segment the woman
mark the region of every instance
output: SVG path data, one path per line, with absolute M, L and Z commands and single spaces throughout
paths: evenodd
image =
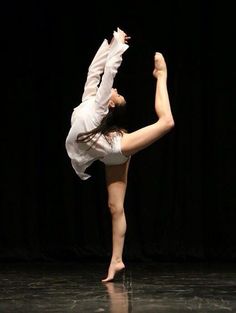
M 122 258 L 126 228 L 126 220 L 124 210 L 124 202 L 127 183 L 128 168 L 130 162 L 131 156 L 150 145 L 172 129 L 174 125 L 167 88 L 167 68 L 164 58 L 161 53 L 155 53 L 153 75 L 156 79 L 155 102 L 155 109 L 157 116 L 157 122 L 130 133 L 128 133 L 118 124 L 116 118 L 117 112 L 125 106 L 126 102 L 124 97 L 117 92 L 113 87 L 114 79 L 121 64 L 123 53 L 127 50 L 130 37 L 118 27 L 113 33 L 113 37 L 110 43 L 105 39 L 99 48 L 89 67 L 88 73 L 81 104 L 74 109 L 71 119 L 71 127 L 66 140 L 66 149 L 71 161 L 73 167 L 78 176 L 84 181 L 92 176 L 85 171 L 95 160 L 99 160 L 105 164 L 106 181 L 108 194 L 108 204 L 112 218 L 112 255 L 107 276 L 102 282 L 108 282 L 114 280 L 115 276 L 125 268 Z

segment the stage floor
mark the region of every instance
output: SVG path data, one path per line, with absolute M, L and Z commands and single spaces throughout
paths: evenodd
M 101 279 L 105 277 L 107 264 L 101 263 L 72 263 L 68 262 L 62 263 L 7 263 L 0 263 L 0 313 L 57 312 L 65 313 L 69 312 L 78 313 L 106 312 L 117 313 L 152 313 L 170 313 L 200 312 L 204 313 L 217 312 L 236 312 L 236 265 L 232 263 L 133 263 L 127 263 L 127 271 L 116 282 L 102 283 Z

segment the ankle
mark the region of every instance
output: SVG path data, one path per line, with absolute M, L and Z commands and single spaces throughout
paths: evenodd
M 118 257 L 112 257 L 111 262 L 111 264 L 123 263 L 122 258 Z
M 167 71 L 165 70 L 157 70 L 156 73 L 156 78 L 159 79 L 165 79 L 166 81 L 167 77 Z
M 153 76 L 158 80 L 156 81 L 161 80 L 162 80 L 166 81 L 167 79 L 167 70 L 165 69 L 154 69 L 153 72 Z

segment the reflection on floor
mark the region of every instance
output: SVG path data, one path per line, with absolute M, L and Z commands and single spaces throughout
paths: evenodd
M 101 279 L 105 277 L 107 264 L 98 263 L 94 264 L 88 263 L 2 263 L 0 271 L 0 312 L 5 313 L 64 312 L 83 313 L 92 312 L 128 313 L 133 312 L 150 313 L 176 312 L 180 313 L 191 312 L 236 312 L 236 264 L 182 263 L 128 263 L 126 273 L 116 281 L 102 284 Z

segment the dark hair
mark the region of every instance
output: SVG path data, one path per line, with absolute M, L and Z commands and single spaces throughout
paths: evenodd
M 109 144 L 111 144 L 111 143 L 108 136 L 110 132 L 116 132 L 122 135 L 123 135 L 123 132 L 127 132 L 127 131 L 125 127 L 126 118 L 125 120 L 126 114 L 126 106 L 124 105 L 117 105 L 114 107 L 110 107 L 109 110 L 108 114 L 103 118 L 99 126 L 95 128 L 90 131 L 78 134 L 76 140 L 77 144 L 79 142 L 84 142 L 86 143 L 92 140 L 95 136 L 95 135 L 100 133 L 100 135 L 95 142 L 93 142 L 89 149 L 92 147 L 101 135 L 104 135 Z

